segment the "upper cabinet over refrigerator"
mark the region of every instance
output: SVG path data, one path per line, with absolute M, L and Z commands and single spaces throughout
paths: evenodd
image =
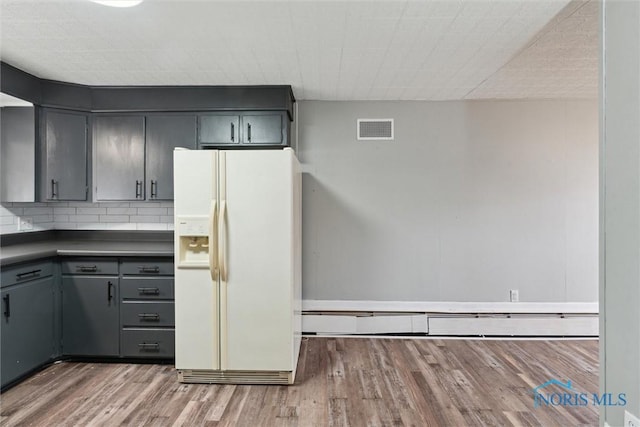
M 174 156 L 176 287 L 176 364 L 180 381 L 212 383 L 293 383 L 301 339 L 300 297 L 301 178 L 299 165 L 292 149 L 278 150 L 206 150 L 202 151 L 176 150 Z

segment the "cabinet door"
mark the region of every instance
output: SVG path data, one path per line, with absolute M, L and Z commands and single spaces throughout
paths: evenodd
M 280 145 L 284 143 L 283 124 L 284 115 L 278 112 L 273 114 L 245 114 L 242 116 L 243 128 L 243 144 L 257 144 Z
M 63 353 L 69 355 L 104 356 L 117 356 L 119 352 L 119 315 L 118 292 L 118 279 L 114 277 L 67 276 L 62 278 L 62 287 L 63 291 L 62 304 Z
M 54 305 L 53 278 L 51 277 L 7 288 L 0 293 L 2 306 L 0 331 L 1 337 L 1 354 L 0 381 L 3 386 L 51 359 L 55 353 L 54 330 Z
M 144 200 L 144 116 L 96 116 L 94 120 L 94 141 L 96 153 L 96 200 Z
M 11 202 L 33 202 L 35 198 L 35 130 L 34 107 L 2 107 L 0 111 L 0 175 L 0 197 L 2 201 Z
M 46 179 L 45 184 L 47 200 L 87 200 L 87 115 L 52 111 L 44 111 L 44 141 L 46 148 Z
M 196 119 L 195 115 L 180 116 L 156 115 L 146 117 L 146 173 L 148 188 L 148 200 L 173 200 L 173 152 L 175 147 L 196 148 Z
M 239 116 L 226 114 L 213 114 L 207 115 L 199 116 L 199 139 L 200 145 L 240 144 L 239 129 Z

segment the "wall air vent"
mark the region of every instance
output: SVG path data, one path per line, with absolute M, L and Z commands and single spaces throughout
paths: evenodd
M 357 140 L 394 140 L 394 119 L 357 119 Z

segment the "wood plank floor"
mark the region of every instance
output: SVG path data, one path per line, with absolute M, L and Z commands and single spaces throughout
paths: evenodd
M 23 425 L 48 426 L 170 426 L 427 426 L 542 425 L 547 426 L 598 425 L 598 408 L 591 405 L 579 407 L 534 407 L 532 388 L 552 378 L 564 381 L 571 380 L 576 392 L 598 393 L 598 341 L 522 341 L 336 338 L 304 338 L 296 382 L 293 386 L 188 385 L 178 383 L 172 365 L 60 363 L 51 366 L 1 395 L 0 424 L 4 426 Z

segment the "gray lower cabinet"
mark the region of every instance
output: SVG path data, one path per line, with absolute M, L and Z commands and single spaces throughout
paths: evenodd
M 44 109 L 42 113 L 43 130 L 41 138 L 44 144 L 46 173 L 42 185 L 47 200 L 72 200 L 85 201 L 88 197 L 87 148 L 87 115 L 85 114 Z
M 120 200 L 145 200 L 145 187 L 144 165 L 145 159 L 144 116 L 128 115 L 122 115 L 116 116 L 107 115 L 93 117 L 93 141 L 95 153 L 95 199 L 99 201 Z
M 173 200 L 173 152 L 175 147 L 182 147 L 190 149 L 196 149 L 196 115 L 151 115 L 146 117 L 146 159 L 145 163 L 146 173 L 146 188 L 147 200 Z
M 62 271 L 62 350 L 64 355 L 79 356 L 118 356 L 120 351 L 119 346 L 119 279 L 117 275 L 103 275 L 91 268 L 81 274 L 64 274 L 78 269 L 77 264 L 90 267 L 101 262 L 104 269 L 108 271 L 117 271 L 117 260 L 106 261 L 98 259 L 80 259 L 63 262 Z
M 175 358 L 175 350 L 174 343 L 175 339 L 174 276 L 174 265 L 172 259 L 132 259 L 122 259 L 120 264 L 121 304 L 120 316 L 121 332 L 121 356 L 126 357 L 159 358 Z
M 1 310 L 0 333 L 1 338 L 0 359 L 0 382 L 2 387 L 47 362 L 56 356 L 55 324 L 54 281 L 52 274 L 52 261 L 48 261 L 7 268 L 2 273 L 2 289 L 0 293 Z

